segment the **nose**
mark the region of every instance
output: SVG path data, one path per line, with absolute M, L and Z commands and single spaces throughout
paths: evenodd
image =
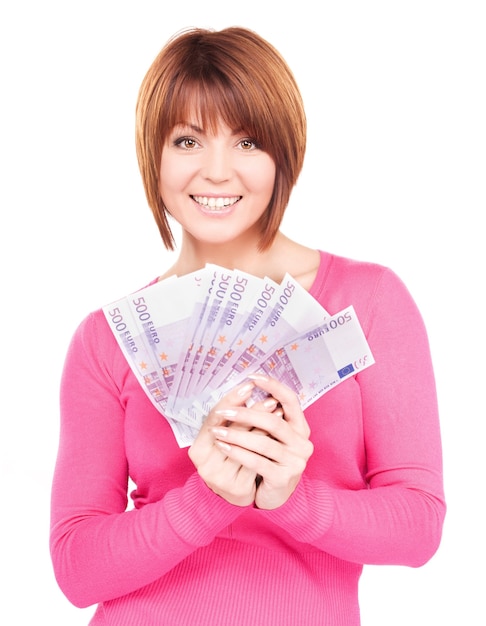
M 226 181 L 230 178 L 232 169 L 230 156 L 224 147 L 215 145 L 205 151 L 203 167 L 201 172 L 204 178 L 215 183 L 220 183 Z

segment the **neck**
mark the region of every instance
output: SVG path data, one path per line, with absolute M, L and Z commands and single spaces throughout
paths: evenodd
M 255 243 L 248 245 L 232 245 L 227 243 L 221 246 L 196 242 L 187 238 L 183 239 L 179 255 L 176 261 L 165 276 L 172 274 L 183 275 L 201 268 L 210 263 L 231 269 L 237 269 L 260 277 L 274 275 L 280 273 L 276 270 L 278 266 L 277 259 L 280 255 L 280 250 L 286 238 L 283 234 L 279 232 L 271 246 L 266 251 L 260 251 Z
M 244 246 L 232 245 L 227 243 L 221 246 L 213 245 L 192 245 L 188 240 L 183 240 L 180 253 L 175 263 L 160 279 L 175 275 L 181 276 L 192 272 L 203 267 L 209 262 L 229 269 L 237 269 L 262 278 L 267 276 L 279 284 L 287 272 L 297 279 L 304 288 L 310 289 L 315 277 L 320 261 L 320 256 L 318 251 L 301 245 L 279 232 L 271 245 L 266 251 L 259 251 L 255 244 Z

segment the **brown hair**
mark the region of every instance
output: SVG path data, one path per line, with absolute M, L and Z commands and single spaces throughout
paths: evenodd
M 245 130 L 273 159 L 276 166 L 276 178 L 272 197 L 260 223 L 260 249 L 265 249 L 271 244 L 279 228 L 292 191 L 303 165 L 306 140 L 306 119 L 300 92 L 289 67 L 275 48 L 257 34 L 245 28 L 232 27 L 217 31 L 202 29 L 186 30 L 170 39 L 152 63 L 141 85 L 136 110 L 136 144 L 138 161 L 148 202 L 152 210 L 165 246 L 170 250 L 174 250 L 174 240 L 159 190 L 159 175 L 162 151 L 167 138 L 174 126 L 185 121 L 195 103 L 203 126 L 213 129 L 221 118 L 229 128 Z

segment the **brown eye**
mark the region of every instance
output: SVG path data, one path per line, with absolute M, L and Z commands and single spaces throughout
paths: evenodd
M 174 145 L 178 146 L 184 149 L 191 150 L 197 147 L 198 144 L 197 144 L 196 140 L 190 137 L 181 137 L 176 140 L 175 139 Z
M 253 140 L 249 139 L 243 139 L 240 143 L 241 148 L 246 151 L 252 150 L 252 149 L 256 148 L 256 144 Z

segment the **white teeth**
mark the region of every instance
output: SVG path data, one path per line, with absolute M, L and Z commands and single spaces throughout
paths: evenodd
M 192 196 L 195 201 L 199 204 L 205 207 L 212 209 L 218 209 L 231 206 L 237 202 L 242 196 L 228 197 L 214 197 L 196 196 Z

